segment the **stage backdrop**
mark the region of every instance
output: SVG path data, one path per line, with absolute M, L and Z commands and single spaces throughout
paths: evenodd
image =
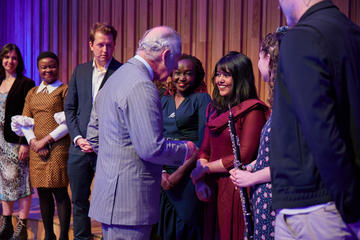
M 167 25 L 176 29 L 182 37 L 183 52 L 194 55 L 200 59 L 204 65 L 209 91 L 211 90 L 210 78 L 216 61 L 230 50 L 239 51 L 249 56 L 253 62 L 254 71 L 259 95 L 264 101 L 267 97 L 267 89 L 260 79 L 257 67 L 259 44 L 265 34 L 274 31 L 278 26 L 286 24 L 277 0 L 0 0 L 0 19 L 1 23 L 0 34 L 0 46 L 11 42 L 18 45 L 23 55 L 27 70 L 26 75 L 39 83 L 39 77 L 36 65 L 36 57 L 40 51 L 51 50 L 58 54 L 60 61 L 60 80 L 66 83 L 70 80 L 71 74 L 77 64 L 85 62 L 91 59 L 88 44 L 89 29 L 95 22 L 107 22 L 115 26 L 118 32 L 118 37 L 116 43 L 115 57 L 120 61 L 124 62 L 134 55 L 139 40 L 146 29 L 159 25 Z M 333 0 L 344 14 L 350 17 L 356 24 L 360 25 L 360 0 Z

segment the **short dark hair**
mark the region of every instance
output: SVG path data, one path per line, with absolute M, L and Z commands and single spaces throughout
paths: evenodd
M 106 23 L 95 23 L 91 30 L 90 31 L 89 41 L 92 43 L 94 43 L 95 35 L 96 32 L 100 32 L 106 35 L 110 34 L 113 36 L 113 40 L 115 44 L 116 42 L 117 32 L 115 28 L 111 25 Z
M 58 67 L 59 65 L 59 60 L 58 56 L 54 53 L 50 51 L 43 51 L 45 52 L 41 52 L 37 58 L 37 67 L 38 65 L 40 60 L 46 58 L 50 58 L 54 59 L 57 63 Z
M 12 51 L 15 51 L 16 55 L 17 53 L 18 64 L 16 70 L 17 77 L 18 76 L 22 76 L 24 72 L 24 62 L 21 53 L 19 49 L 15 44 L 9 43 L 5 45 L 4 45 L 0 52 L 0 63 L 1 61 L 0 68 L 0 80 L 5 79 L 6 75 L 4 67 L 2 66 L 2 62 L 6 54 L 7 54 Z
M 254 81 L 254 76 L 253 72 L 252 63 L 250 59 L 245 55 L 235 51 L 231 51 L 217 62 L 213 75 L 212 79 L 212 83 L 214 87 L 212 95 L 212 105 L 216 110 L 218 114 L 227 111 L 228 105 L 235 106 L 248 99 L 258 99 L 257 93 Z M 219 92 L 219 90 L 215 82 L 216 74 L 218 69 L 231 74 L 233 81 L 233 91 L 229 97 L 222 97 Z

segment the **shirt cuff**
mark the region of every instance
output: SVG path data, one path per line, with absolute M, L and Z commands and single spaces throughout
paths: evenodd
M 49 134 L 54 140 L 55 142 L 62 138 L 63 137 L 67 134 L 68 134 L 68 129 L 65 123 L 61 124 L 56 128 Z
M 35 136 L 32 128 L 30 127 L 22 127 L 22 129 L 21 129 L 29 145 L 31 140 L 32 139 L 36 138 L 36 136 Z
M 185 149 L 186 149 L 184 161 L 185 162 L 187 158 L 188 153 L 189 149 L 188 151 L 188 145 L 187 147 L 186 141 L 184 141 Z
M 82 138 L 82 137 L 83 136 L 79 135 L 75 137 L 73 141 L 73 142 L 75 146 L 79 146 L 76 144 L 77 139 Z

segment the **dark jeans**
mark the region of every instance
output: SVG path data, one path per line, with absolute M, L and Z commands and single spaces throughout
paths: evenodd
M 90 203 L 89 198 L 91 192 L 90 188 L 94 176 L 96 164 L 96 154 L 94 153 L 88 154 L 82 153 L 79 149 L 79 153 L 69 153 L 68 166 L 68 174 L 70 181 L 70 185 L 72 193 L 73 213 L 73 220 L 74 240 L 87 239 L 91 239 L 91 221 L 88 215 Z

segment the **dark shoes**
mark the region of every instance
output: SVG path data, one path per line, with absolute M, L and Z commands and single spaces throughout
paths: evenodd
M 0 222 L 0 240 L 8 240 L 11 238 L 12 238 L 14 232 L 12 222 L 12 217 L 11 215 L 9 216 L 2 216 Z
M 28 235 L 27 234 L 27 226 L 26 228 L 27 219 L 19 219 L 15 228 L 15 230 L 12 236 L 11 240 L 27 240 Z
M 2 216 L 0 226 L 0 240 L 27 240 L 27 229 L 26 225 L 27 219 L 19 219 L 15 228 L 15 232 L 12 223 L 12 216 Z

